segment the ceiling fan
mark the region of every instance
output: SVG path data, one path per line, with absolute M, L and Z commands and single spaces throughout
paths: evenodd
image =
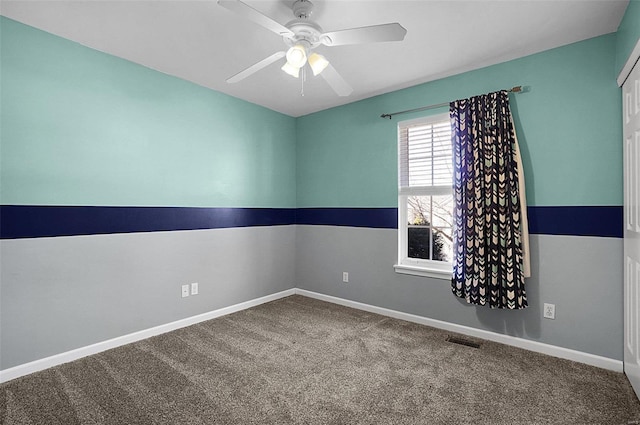
M 298 0 L 293 4 L 292 9 L 295 19 L 284 25 L 279 23 L 239 0 L 218 0 L 218 4 L 235 13 L 258 24 L 275 33 L 282 36 L 288 50 L 277 52 L 247 68 L 227 79 L 227 83 L 236 83 L 286 56 L 286 62 L 281 69 L 293 77 L 298 78 L 301 70 L 305 72 L 304 66 L 308 63 L 314 75 L 321 75 L 335 92 L 340 96 L 347 96 L 351 94 L 353 89 L 335 69 L 325 57 L 312 51 L 320 45 L 334 46 L 358 44 L 375 42 L 402 41 L 407 31 L 399 23 L 392 23 L 334 31 L 325 33 L 318 24 L 309 19 L 313 10 L 313 3 L 308 0 Z

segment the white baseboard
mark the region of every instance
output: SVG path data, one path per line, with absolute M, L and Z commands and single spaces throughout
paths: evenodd
M 4 382 L 39 371 L 104 351 L 178 329 L 239 311 L 295 294 L 294 288 L 273 294 L 183 319 L 169 323 L 104 341 L 20 365 L 0 371 L 0 383 Z
M 469 327 L 397 311 L 296 288 L 287 290 L 252 300 L 151 328 L 65 352 L 0 371 L 0 383 L 7 382 L 13 379 L 127 344 L 229 314 L 292 295 L 297 294 L 382 315 L 438 328 L 449 331 L 484 339 L 594 366 L 618 372 L 623 372 L 623 362 L 608 358 L 539 342 L 493 332 Z
M 623 365 L 622 361 L 574 350 L 526 339 L 465 326 L 397 311 L 331 296 L 296 288 L 295 293 L 301 295 L 361 310 L 441 329 L 508 345 L 560 358 L 574 361 L 618 372 L 623 372 Z

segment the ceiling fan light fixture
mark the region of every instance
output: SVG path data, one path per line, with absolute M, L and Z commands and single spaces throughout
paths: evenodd
M 309 56 L 308 61 L 311 68 L 314 76 L 319 75 L 329 64 L 328 60 L 324 56 L 314 53 Z
M 398 23 L 391 23 L 344 29 L 325 33 L 317 23 L 310 19 L 313 9 L 313 3 L 309 0 L 287 0 L 293 2 L 292 9 L 295 19 L 283 25 L 245 3 L 241 0 L 217 0 L 219 5 L 253 22 L 282 37 L 288 50 L 277 52 L 227 79 L 227 83 L 235 83 L 249 76 L 273 63 L 286 55 L 287 63 L 280 69 L 298 79 L 302 68 L 302 79 L 305 80 L 305 66 L 308 61 L 314 75 L 320 75 L 339 96 L 349 96 L 354 90 L 327 60 L 320 55 L 311 53 L 321 44 L 328 46 L 341 46 L 383 42 L 402 41 L 408 31 Z
M 300 68 L 306 64 L 307 60 L 307 54 L 305 46 L 301 44 L 296 44 L 289 49 L 286 55 L 287 61 L 292 67 Z
M 287 61 L 281 68 L 284 72 L 298 79 L 299 75 L 300 68 L 292 65 Z

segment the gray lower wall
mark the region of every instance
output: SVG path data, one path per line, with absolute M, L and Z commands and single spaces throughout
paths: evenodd
M 224 229 L 25 239 L 1 241 L 0 308 L 0 370 L 70 350 L 285 290 L 294 287 L 294 260 L 295 226 L 274 226 Z M 199 295 L 181 298 L 181 284 L 199 282 Z
M 623 357 L 623 275 L 623 239 L 590 237 L 531 235 L 532 278 L 527 279 L 528 308 L 520 311 L 492 310 L 488 308 L 469 305 L 452 295 L 448 281 L 397 274 L 393 268 L 397 258 L 397 230 L 322 226 L 298 226 L 296 233 L 296 279 L 298 288 L 439 320 L 514 336 L 619 360 Z M 556 304 L 556 320 L 542 319 L 544 302 Z M 342 271 L 349 272 L 349 283 L 342 283 Z
M 342 298 L 458 324 L 524 338 L 622 361 L 623 332 L 622 240 L 613 238 L 531 235 L 532 277 L 526 281 L 530 308 L 520 311 L 502 311 L 468 305 L 451 294 L 448 281 L 397 274 L 393 268 L 397 254 L 397 230 L 300 225 L 206 230 L 6 240 L 0 242 L 0 369 L 5 369 L 70 350 L 296 287 Z M 182 299 L 180 285 L 199 281 L 200 294 Z M 543 302 L 556 303 L 556 320 L 542 319 Z M 342 271 L 349 271 L 350 283 L 342 283 Z

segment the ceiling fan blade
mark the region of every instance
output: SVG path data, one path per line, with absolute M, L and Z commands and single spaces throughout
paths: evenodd
M 286 51 L 280 51 L 260 61 L 240 72 L 231 77 L 226 80 L 227 83 L 235 83 L 240 81 L 260 70 L 282 58 L 286 56 Z
M 349 29 L 325 33 L 321 37 L 321 42 L 328 46 L 370 43 L 375 42 L 398 41 L 402 41 L 408 31 L 398 23 L 385 24 L 363 27 Z
M 331 64 L 328 64 L 326 68 L 320 74 L 334 91 L 340 96 L 349 96 L 353 91 L 353 89 L 335 69 Z
M 292 31 L 270 18 L 248 5 L 239 0 L 218 0 L 218 4 L 223 7 L 243 17 L 252 21 L 277 34 L 286 37 L 291 38 L 295 35 Z

